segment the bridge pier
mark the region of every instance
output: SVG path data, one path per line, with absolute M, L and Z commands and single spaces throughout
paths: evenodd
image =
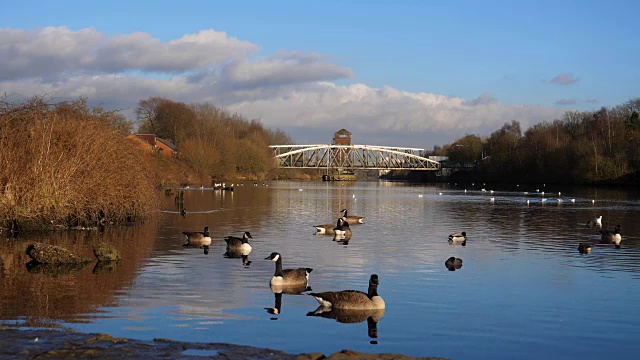
M 323 181 L 356 181 L 357 179 L 355 174 L 325 174 L 321 177 Z

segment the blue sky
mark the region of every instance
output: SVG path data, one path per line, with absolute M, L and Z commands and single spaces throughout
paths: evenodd
M 7 73 L 0 72 L 0 91 L 28 96 L 51 91 L 61 96 L 87 96 L 92 102 L 132 110 L 138 101 L 152 95 L 188 102 L 211 102 L 290 133 L 297 143 L 327 143 L 333 131 L 343 127 L 353 132 L 354 142 L 362 144 L 425 147 L 448 143 L 469 133 L 485 136 L 513 118 L 522 122 L 524 128 L 538 122 L 554 120 L 568 110 L 590 110 L 617 105 L 640 95 L 640 45 L 637 21 L 640 3 L 633 1 L 327 1 L 321 3 L 294 1 L 245 1 L 223 2 L 199 1 L 106 1 L 102 2 L 70 1 L 44 2 L 26 1 L 4 4 L 0 20 L 0 61 L 9 63 Z M 199 49 L 191 48 L 190 36 L 198 36 Z M 92 59 L 78 60 L 85 53 L 94 53 Z M 53 46 L 45 52 L 40 41 Z

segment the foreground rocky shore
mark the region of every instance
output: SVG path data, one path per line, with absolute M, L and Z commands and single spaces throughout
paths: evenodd
M 90 334 L 53 330 L 23 330 L 0 326 L 0 359 L 166 359 L 249 359 L 318 360 L 322 359 L 335 360 L 388 360 L 441 359 L 439 358 L 420 358 L 397 354 L 367 354 L 345 350 L 328 355 L 317 353 L 290 354 L 277 350 L 221 343 L 192 343 L 160 339 L 149 341 L 117 338 L 104 334 Z

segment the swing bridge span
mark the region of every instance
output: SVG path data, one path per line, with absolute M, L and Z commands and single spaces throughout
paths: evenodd
M 280 168 L 301 169 L 356 170 L 413 170 L 440 171 L 440 163 L 423 156 L 425 149 L 366 145 L 350 145 L 316 144 L 314 145 L 273 145 L 269 147 L 273 150 L 274 157 Z

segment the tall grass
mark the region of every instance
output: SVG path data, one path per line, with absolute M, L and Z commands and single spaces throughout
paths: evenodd
M 4 98 L 0 103 L 0 222 L 7 222 L 14 219 L 63 224 L 90 224 L 102 219 L 117 222 L 145 216 L 157 209 L 158 197 L 149 167 L 137 145 L 126 140 L 126 133 L 113 123 L 120 118 L 99 108 L 89 108 L 82 99 L 69 103 L 48 103 L 40 96 L 27 101 L 11 102 Z

